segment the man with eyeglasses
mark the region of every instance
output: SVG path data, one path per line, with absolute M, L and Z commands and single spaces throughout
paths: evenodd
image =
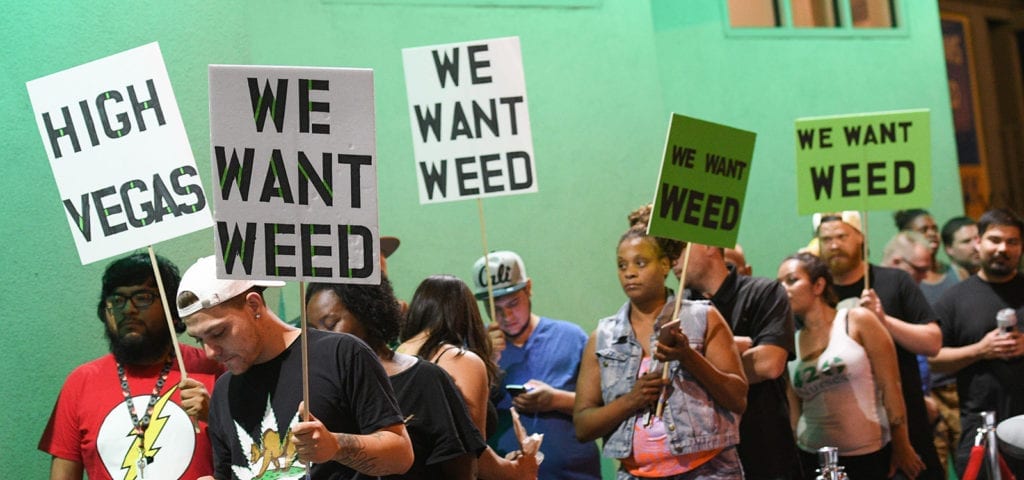
M 498 431 L 488 440 L 493 449 L 501 455 L 520 449 L 512 424 L 510 409 L 513 405 L 521 415 L 523 426 L 531 433 L 544 433 L 544 461 L 539 465 L 538 479 L 600 479 L 600 457 L 595 441 L 583 443 L 576 440 L 572 417 L 579 364 L 588 336 L 579 325 L 536 315 L 531 311 L 532 280 L 527 276 L 523 259 L 512 251 L 496 251 L 478 259 L 473 266 L 474 295 L 485 303 L 484 308 L 490 316 L 491 309 L 488 300 L 488 274 L 493 292 L 495 316 L 487 329 L 496 360 L 504 375 L 499 391 L 492 393 L 498 412 Z
M 922 283 L 931 268 L 931 254 L 929 248 L 929 240 L 921 234 L 913 231 L 903 231 L 896 234 L 884 247 L 881 265 L 902 270 L 908 273 L 924 294 L 930 304 L 934 304 L 943 290 L 926 290 Z
M 113 261 L 104 272 L 97 312 L 108 342 L 110 353 L 76 368 L 66 379 L 38 448 L 52 455 L 50 479 L 83 479 L 83 472 L 90 478 L 145 478 L 159 473 L 161 478 L 195 479 L 212 473 L 212 453 L 206 430 L 210 392 L 223 367 L 207 359 L 200 349 L 181 344 L 181 353 L 188 376 L 184 381 L 173 353 L 171 335 L 179 333 L 169 331 L 149 255 L 138 253 Z M 157 256 L 157 263 L 163 283 L 173 295 L 180 281 L 178 270 L 170 261 Z M 174 325 L 183 330 L 183 326 L 172 307 Z
M 959 282 L 958 278 L 954 274 L 943 275 L 943 281 L 929 285 L 925 280 L 932 267 L 932 258 L 929 239 L 925 235 L 915 231 L 901 231 L 894 236 L 885 247 L 881 265 L 902 270 L 908 273 L 921 290 L 930 305 L 934 305 L 945 290 Z M 947 465 L 949 446 L 956 444 L 950 442 L 950 434 L 959 439 L 959 430 L 958 407 L 951 411 L 944 403 L 944 399 L 949 398 L 948 388 L 945 392 L 937 381 L 945 381 L 947 385 L 956 379 L 952 376 L 931 371 L 926 355 L 917 355 L 924 395 L 924 399 L 929 423 L 934 426 L 934 444 L 941 465 Z M 952 383 L 952 394 L 955 404 L 955 383 Z
M 909 275 L 900 270 L 869 264 L 863 256 L 865 238 L 862 232 L 860 214 L 855 211 L 814 215 L 814 225 L 822 259 L 827 263 L 834 280 L 834 290 L 842 304 L 849 302 L 873 311 L 886 328 L 895 343 L 902 390 L 906 407 L 906 418 L 888 418 L 891 426 L 907 423 L 912 447 L 925 465 L 925 469 L 919 472 L 903 472 L 907 478 L 930 479 L 945 479 L 945 472 L 939 462 L 932 439 L 932 431 L 927 418 L 917 355 L 933 356 L 937 353 L 942 344 L 942 333 L 936 321 L 937 317 L 926 299 Z

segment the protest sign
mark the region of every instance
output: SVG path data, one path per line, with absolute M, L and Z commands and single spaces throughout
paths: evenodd
M 676 114 L 672 114 L 648 232 L 651 235 L 732 249 L 736 242 L 750 170 L 756 133 Z
M 210 65 L 211 163 L 215 180 L 214 193 L 215 246 L 218 277 L 375 284 L 380 282 L 376 151 L 372 71 L 364 69 Z
M 504 38 L 403 49 L 403 56 L 420 202 L 428 203 L 536 192 L 537 184 L 524 76 L 518 37 Z
M 797 119 L 795 123 L 797 196 L 799 214 L 848 210 L 892 210 L 926 207 L 931 204 L 930 118 L 928 110 L 898 111 Z
M 37 123 L 81 262 L 87 264 L 211 226 L 210 211 L 158 44 L 152 43 L 27 82 L 27 87 Z

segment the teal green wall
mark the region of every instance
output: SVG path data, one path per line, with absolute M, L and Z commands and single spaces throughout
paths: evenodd
M 417 197 L 400 49 L 407 47 L 516 35 L 521 39 L 540 192 L 535 194 L 488 199 L 484 203 L 489 248 L 517 250 L 525 259 L 535 287 L 535 311 L 575 321 L 588 330 L 624 301 L 614 271 L 614 246 L 626 226 L 625 213 L 651 199 L 669 112 L 675 111 L 755 131 L 759 135 L 741 235 L 758 273 L 772 275 L 778 259 L 805 243 L 810 233 L 809 220 L 794 213 L 792 119 L 798 116 L 922 107 L 932 109 L 936 217 L 943 220 L 960 210 L 936 2 L 908 2 L 903 17 L 912 20 L 904 36 L 862 39 L 727 37 L 719 0 L 661 1 L 616 0 L 534 1 L 529 8 L 509 7 L 516 2 L 457 1 L 411 2 L 420 6 L 370 4 L 336 0 L 328 2 L 119 2 L 14 2 L 6 6 L 2 39 L 0 111 L 4 117 L 3 233 L 0 309 L 5 325 L 0 342 L 0 416 L 0 470 L 9 478 L 44 477 L 50 459 L 34 449 L 64 377 L 73 367 L 106 352 L 93 307 L 104 262 L 80 266 L 33 117 L 24 82 L 152 41 L 159 41 L 197 162 L 209 192 L 208 63 L 369 67 L 375 69 L 381 232 L 402 238 L 402 246 L 388 264 L 399 295 L 408 299 L 420 279 L 432 273 L 454 273 L 468 280 L 471 264 L 482 252 L 477 204 L 471 201 L 420 206 Z M 155 246 L 158 251 L 186 268 L 195 258 L 212 253 L 212 234 L 207 230 Z M 871 216 L 871 240 L 879 245 L 893 231 L 887 212 Z M 298 314 L 295 284 L 285 288 L 287 317 Z

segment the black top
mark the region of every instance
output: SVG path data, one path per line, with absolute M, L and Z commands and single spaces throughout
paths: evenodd
M 747 407 L 740 424 L 740 442 L 738 450 L 745 473 L 750 477 L 767 476 L 774 478 L 800 478 L 799 459 L 789 418 L 788 401 L 786 394 L 786 379 L 784 373 L 777 378 L 749 385 L 747 399 Z M 720 311 L 736 336 L 750 336 L 754 345 L 775 345 L 787 351 L 789 360 L 794 359 L 794 324 L 788 297 L 783 287 L 776 280 L 739 275 L 730 267 L 730 273 L 710 301 Z
M 402 411 L 415 455 L 413 466 L 405 474 L 381 478 L 392 479 L 444 479 L 441 463 L 467 453 L 475 458 L 485 450 L 486 442 L 473 424 L 462 396 L 447 373 L 436 365 L 417 358 L 416 364 L 390 378 Z M 359 474 L 357 478 L 376 478 Z
M 908 428 L 911 444 L 928 469 L 917 477 L 920 479 L 945 479 L 945 472 L 940 463 L 934 446 L 932 430 L 927 418 L 919 368 L 916 355 L 896 343 L 896 349 L 903 396 L 906 406 Z M 912 324 L 926 324 L 939 320 L 926 299 L 909 274 L 901 270 L 873 265 L 869 265 L 870 285 L 878 296 L 887 315 Z M 835 285 L 834 290 L 840 300 L 852 297 L 860 297 L 864 287 L 864 278 L 863 277 L 848 285 Z
M 302 419 L 297 410 L 302 398 L 301 339 L 297 338 L 285 351 L 270 361 L 255 365 L 241 375 L 224 374 L 219 378 L 212 397 L 209 418 L 209 435 L 213 450 L 215 476 L 219 479 L 258 477 L 267 471 L 294 474 L 303 472 L 305 467 L 297 459 L 295 448 L 289 441 L 291 428 Z M 391 384 L 376 356 L 364 343 L 351 335 L 308 330 L 310 412 L 333 433 L 367 434 L 402 422 Z M 356 471 L 335 462 L 313 465 L 310 476 L 314 479 L 350 479 Z

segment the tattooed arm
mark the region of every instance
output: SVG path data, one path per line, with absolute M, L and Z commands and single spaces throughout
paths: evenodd
M 865 349 L 876 382 L 882 393 L 882 399 L 889 423 L 892 439 L 892 452 L 889 475 L 891 478 L 899 469 L 908 477 L 913 479 L 924 469 L 925 465 L 915 451 L 910 443 L 904 402 L 894 342 L 877 317 L 869 310 L 862 308 L 855 308 L 848 311 L 849 335 Z
M 322 422 L 311 415 L 309 422 L 300 422 L 293 427 L 291 440 L 302 462 L 324 463 L 328 461 L 336 461 L 368 476 L 380 476 L 402 474 L 410 468 L 413 462 L 413 450 L 404 424 L 400 423 L 363 435 L 329 432 Z
M 413 462 L 413 452 L 404 424 L 397 424 L 366 435 L 357 435 L 340 433 L 332 434 L 336 437 L 339 447 L 337 452 L 331 459 L 366 475 L 375 476 L 395 475 L 405 473 L 411 466 Z

